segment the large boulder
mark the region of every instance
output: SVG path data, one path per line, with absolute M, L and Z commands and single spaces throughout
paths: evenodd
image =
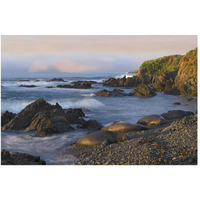
M 167 120 L 171 120 L 175 119 L 189 115 L 194 115 L 194 113 L 189 111 L 177 110 L 173 110 L 169 111 L 166 113 L 161 114 L 161 116 L 165 118 Z
M 8 111 L 6 111 L 2 114 L 1 119 L 1 127 L 2 127 L 6 124 L 12 119 L 14 118 L 16 114 L 13 113 Z
M 164 119 L 161 115 L 149 115 L 145 117 L 144 117 L 137 121 L 139 122 L 136 123 L 141 124 L 147 126 L 160 125 L 166 123 L 165 117 Z
M 44 99 L 41 98 L 36 101 L 32 103 L 27 106 L 19 113 L 5 125 L 2 127 L 2 131 L 11 131 L 11 130 L 27 132 L 31 131 L 35 131 L 35 134 L 39 136 L 45 136 L 50 135 L 56 133 L 64 132 L 73 130 L 66 118 L 65 113 L 61 106 L 57 103 L 55 104 L 57 105 L 52 105 L 46 102 Z
M 136 88 L 138 89 L 134 89 L 131 91 L 135 92 L 135 96 L 142 97 L 151 97 L 156 95 L 156 92 L 148 86 L 143 84 L 141 84 Z
M 91 146 L 103 144 L 107 144 L 119 142 L 126 140 L 127 140 L 127 137 L 114 132 L 108 131 L 100 131 L 96 132 L 89 134 L 85 136 L 84 136 L 77 141 L 76 145 Z
M 90 130 L 100 130 L 103 126 L 103 125 L 95 120 L 87 120 L 89 121 L 85 121 L 79 126 L 77 127 Z
M 29 154 L 23 153 L 19 153 L 17 152 L 11 153 L 7 151 L 6 152 L 3 148 L 3 150 L 1 150 L 1 164 L 4 165 L 46 165 L 46 163 L 43 159 L 42 161 L 39 156 L 33 156 Z
M 135 124 L 119 121 L 115 122 L 113 122 L 108 126 L 102 128 L 101 130 L 104 131 L 110 131 L 122 133 L 134 131 L 138 131 L 147 130 L 147 128 L 143 126 L 138 124 Z

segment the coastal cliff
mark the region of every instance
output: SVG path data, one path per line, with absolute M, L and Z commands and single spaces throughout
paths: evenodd
M 197 48 L 186 53 L 186 55 L 177 55 L 165 56 L 157 59 L 145 61 L 140 67 L 138 73 L 134 76 L 128 78 L 124 77 L 120 79 L 111 78 L 104 82 L 103 86 L 120 87 L 136 87 L 141 84 L 150 85 L 148 86 L 154 87 L 156 91 L 160 92 L 164 92 L 165 94 L 182 95 L 186 95 L 197 96 Z

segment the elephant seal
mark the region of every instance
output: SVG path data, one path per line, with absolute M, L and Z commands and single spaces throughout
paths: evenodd
M 108 131 L 97 131 L 99 132 L 95 132 L 82 137 L 76 143 L 76 145 L 91 146 L 103 144 L 107 144 L 114 143 L 122 141 L 127 140 L 127 137 L 114 132 Z
M 158 115 L 149 115 L 147 116 L 142 118 L 136 123 L 139 124 L 150 126 L 155 125 L 160 125 L 166 123 L 165 117 L 164 119 L 162 116 Z
M 143 126 L 138 124 L 134 124 L 121 121 L 117 121 L 112 123 L 108 126 L 106 127 L 104 127 L 100 130 L 107 131 L 112 131 L 122 133 L 134 131 L 138 131 L 147 130 L 147 128 Z

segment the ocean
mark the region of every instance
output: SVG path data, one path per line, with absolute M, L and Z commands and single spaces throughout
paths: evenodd
M 123 73 L 90 73 L 86 74 L 58 73 L 43 73 L 21 74 L 2 74 L 1 81 L 1 113 L 7 110 L 14 113 L 18 113 L 30 103 L 42 97 L 49 103 L 54 104 L 57 102 L 64 108 L 82 108 L 86 115 L 85 119 L 87 120 L 92 119 L 101 122 L 104 126 L 109 124 L 114 121 L 123 121 L 135 123 L 142 117 L 152 114 L 161 114 L 170 110 L 181 110 L 197 112 L 197 102 L 195 96 L 193 101 L 186 101 L 190 96 L 182 96 L 166 95 L 158 92 L 156 96 L 148 98 L 140 98 L 132 96 L 116 97 L 98 97 L 93 94 L 101 89 L 112 90 L 115 88 L 108 87 L 104 87 L 99 83 L 111 77 L 122 78 L 123 76 L 130 77 L 135 74 Z M 72 155 L 66 154 L 64 151 L 65 147 L 72 143 L 77 141 L 83 135 L 87 134 L 86 130 L 76 128 L 75 131 L 63 133 L 47 137 L 33 137 L 31 133 L 13 133 L 1 132 L 1 148 L 13 152 L 28 153 L 37 156 L 39 156 L 47 162 L 47 164 L 72 164 L 77 159 Z M 91 89 L 81 89 L 49 88 L 44 88 L 47 86 L 54 86 L 62 84 L 70 84 L 74 81 L 96 81 L 98 84 L 93 84 Z M 46 81 L 52 78 L 62 78 L 69 82 L 48 82 Z M 19 87 L 21 85 L 36 85 L 37 87 L 33 88 Z M 123 89 L 126 93 L 130 93 L 131 89 Z M 175 102 L 180 102 L 182 105 L 171 105 Z

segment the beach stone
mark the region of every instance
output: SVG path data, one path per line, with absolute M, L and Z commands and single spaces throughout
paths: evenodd
M 2 127 L 6 124 L 13 118 L 14 118 L 16 114 L 13 113 L 8 111 L 6 111 L 2 114 L 1 119 L 1 127 Z
M 122 141 L 127 140 L 127 137 L 114 132 L 108 131 L 100 131 L 96 132 L 89 134 L 85 136 L 84 136 L 77 141 L 76 145 L 91 146 L 103 144 L 107 144 L 114 143 Z
M 173 110 L 169 111 L 166 113 L 161 114 L 161 116 L 165 118 L 166 120 L 170 120 L 178 118 L 189 115 L 194 115 L 194 113 L 189 111 L 177 110 Z
M 147 128 L 143 126 L 138 124 L 135 124 L 119 121 L 115 122 L 112 122 L 109 126 L 105 127 L 104 127 L 100 130 L 106 131 L 110 131 L 124 133 L 126 132 L 137 131 L 147 130 Z
M 3 149 L 1 151 L 1 164 L 4 165 L 46 165 L 46 162 L 43 160 L 39 158 L 41 157 L 37 156 L 34 156 L 29 154 L 23 153 L 13 152 L 15 153 L 10 153 L 10 152 Z
M 148 126 L 156 125 L 160 125 L 166 123 L 165 117 L 164 119 L 161 115 L 149 115 L 145 117 L 144 117 L 137 121 L 139 122 L 136 123 Z

